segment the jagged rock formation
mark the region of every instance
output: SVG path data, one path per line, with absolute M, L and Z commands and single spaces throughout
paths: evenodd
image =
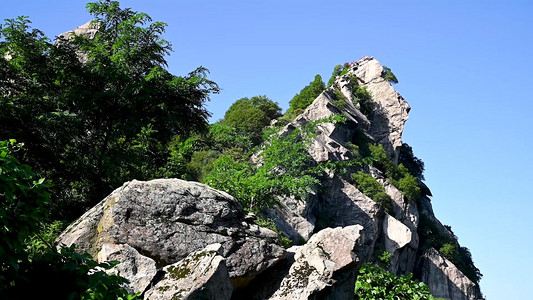
M 229 279 L 229 275 L 224 259 L 219 252 L 222 248 L 222 244 L 212 244 L 202 250 L 191 253 L 184 259 L 176 263 L 163 268 L 164 276 L 158 283 L 145 294 L 145 299 L 155 300 L 178 299 L 220 299 L 222 300 L 231 298 L 233 287 Z
M 246 292 L 238 294 L 236 298 L 251 299 L 350 299 L 353 295 L 353 287 L 355 282 L 356 272 L 360 265 L 369 258 L 364 246 L 364 240 L 367 238 L 362 231 L 363 227 L 359 225 L 346 226 L 348 227 L 327 228 L 312 236 L 306 244 L 301 246 L 294 246 L 288 249 L 285 260 L 276 267 L 274 271 L 268 272 L 263 276 L 257 278 Z
M 422 256 L 419 261 L 419 266 L 420 278 L 423 282 L 427 282 L 434 296 L 440 298 L 459 300 L 482 299 L 478 294 L 479 292 L 473 284 L 471 280 L 469 279 L 449 261 L 441 255 L 438 251 L 433 248 L 429 248 Z
M 347 175 L 327 174 L 322 181 L 322 187 L 304 201 L 280 196 L 280 206 L 263 213 L 274 220 L 278 229 L 296 245 L 285 251 L 278 245 L 276 233 L 254 224 L 252 218 L 247 218 L 240 204 L 231 196 L 198 183 L 173 179 L 144 182 L 134 181 L 126 183 L 70 226 L 59 238 L 59 242 L 69 245 L 75 243 L 79 251 L 85 251 L 102 260 L 115 259 L 125 262 L 113 270 L 131 280 L 130 289 L 142 293 L 146 299 L 163 299 L 176 296 L 191 299 L 294 299 L 349 299 L 353 294 L 355 276 L 362 263 L 373 261 L 376 249 L 381 248 L 391 253 L 390 272 L 398 274 L 414 273 L 431 288 L 435 296 L 451 299 L 482 299 L 479 287 L 434 249 L 422 248 L 419 233 L 422 217 L 433 224 L 438 234 L 454 241 L 455 237 L 434 215 L 429 198 L 425 196 L 418 202 L 410 201 L 380 170 L 366 165 L 364 170 L 375 178 L 392 200 L 392 209 L 389 213 L 358 189 Z M 307 123 L 340 114 L 347 118 L 345 123 L 321 123 L 308 151 L 316 162 L 352 160 L 355 155 L 351 146 L 361 133 L 372 142 L 381 144 L 394 162 L 398 161 L 402 133 L 410 108 L 407 103 L 381 75 L 383 68 L 376 59 L 365 57 L 352 66 L 345 75 L 338 77 L 333 85 L 320 94 L 311 105 L 282 131 L 282 136 Z M 360 103 L 354 103 L 353 80 L 371 92 L 374 110 L 362 114 Z M 344 104 L 340 106 L 334 90 L 344 94 Z

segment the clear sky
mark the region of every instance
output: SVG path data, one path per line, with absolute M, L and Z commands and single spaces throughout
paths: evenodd
M 319 73 L 326 82 L 335 65 L 373 55 L 383 64 L 391 68 L 400 81 L 395 87 L 413 107 L 404 132 L 404 140 L 426 164 L 426 182 L 433 192 L 433 204 L 436 215 L 443 223 L 451 225 L 461 244 L 471 250 L 475 263 L 484 275 L 480 285 L 487 299 L 532 299 L 530 285 L 533 281 L 533 235 L 531 228 L 533 206 L 528 188 L 532 183 L 533 160 L 531 155 L 533 98 L 531 90 L 533 63 L 533 2 L 526 0 L 493 1 L 489 0 L 373 1 L 346 0 L 318 1 L 312 0 L 228 1 L 122 0 L 121 6 L 148 13 L 154 20 L 169 23 L 165 36 L 173 45 L 174 51 L 168 60 L 171 73 L 183 75 L 201 65 L 211 70 L 210 78 L 220 85 L 222 93 L 213 97 L 209 105 L 213 121 L 220 119 L 228 107 L 239 98 L 265 94 L 286 109 L 291 98 Z M 74 28 L 90 20 L 83 0 L 0 0 L 0 19 L 28 15 L 35 26 L 51 37 Z

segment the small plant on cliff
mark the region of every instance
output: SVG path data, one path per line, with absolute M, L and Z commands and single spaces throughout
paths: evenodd
M 397 84 L 398 82 L 397 78 L 396 77 L 391 70 L 391 69 L 385 66 L 383 66 L 383 70 L 381 76 L 383 78 L 388 81 L 392 84 Z
M 389 195 L 385 193 L 384 187 L 380 184 L 369 174 L 367 174 L 361 171 L 351 175 L 352 180 L 356 183 L 358 189 L 359 189 L 367 196 L 384 208 L 387 213 L 393 214 L 392 200 Z
M 265 227 L 275 232 L 278 236 L 278 240 L 283 247 L 285 248 L 289 248 L 292 244 L 292 240 L 284 236 L 283 235 L 276 225 L 272 219 L 267 217 L 263 218 L 259 217 L 256 222 L 259 226 Z
M 420 200 L 421 192 L 417 178 L 409 173 L 408 169 L 401 164 L 397 166 L 388 156 L 385 150 L 381 144 L 371 144 L 369 147 L 373 163 L 372 164 L 383 172 L 389 178 L 390 182 L 394 185 L 410 200 L 416 202 Z
M 343 70 L 343 67 L 340 65 L 336 65 L 329 80 L 328 81 L 327 86 L 329 87 L 335 83 L 335 81 L 336 77 L 340 75 Z
M 334 90 L 335 100 L 332 101 L 332 104 L 338 108 L 340 110 L 342 110 L 346 108 L 347 102 L 346 104 L 347 99 L 339 89 L 336 89 Z
M 354 96 L 354 101 L 353 99 L 354 104 L 359 103 L 360 107 L 360 111 L 364 114 L 368 116 L 372 111 L 374 108 L 374 104 L 372 101 L 372 97 L 371 93 L 367 90 L 366 86 L 364 87 L 359 86 L 357 82 L 357 78 L 353 77 L 349 80 L 352 84 L 352 92 Z
M 424 162 L 420 159 L 415 156 L 412 149 L 407 143 L 403 143 L 400 148 L 398 160 L 402 164 L 408 169 L 409 173 L 418 178 L 424 181 L 424 174 L 423 176 L 424 168 Z

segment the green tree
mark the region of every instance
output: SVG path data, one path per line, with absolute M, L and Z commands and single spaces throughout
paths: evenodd
M 309 85 L 305 87 L 297 94 L 290 101 L 290 106 L 287 112 L 287 114 L 295 116 L 300 113 L 312 103 L 315 99 L 317 97 L 325 90 L 325 85 L 320 75 L 317 74 L 314 79 Z
M 265 96 L 257 96 L 250 98 L 243 98 L 238 100 L 229 108 L 224 117 L 219 123 L 227 126 L 234 127 L 239 135 L 247 136 L 255 144 L 259 144 L 261 141 L 263 128 L 269 125 L 272 120 L 281 116 L 281 109 L 278 104 Z
M 171 50 L 170 44 L 161 38 L 165 28 L 165 23 L 152 21 L 148 15 L 120 8 L 117 1 L 103 0 L 86 5 L 95 19 L 94 25 L 99 29 L 94 38 L 73 35 L 55 44 L 51 43 L 40 31 L 30 28 L 28 19 L 22 18 L 8 20 L 0 29 L 0 139 L 15 138 L 25 143 L 24 161 L 31 163 L 39 175 L 50 179 L 55 187 L 52 211 L 55 216 L 68 219 L 75 218 L 125 181 L 133 179 L 152 179 L 161 167 L 165 166 L 169 156 L 168 145 L 174 135 L 188 136 L 194 132 L 207 132 L 209 114 L 204 106 L 210 94 L 218 92 L 217 84 L 207 79 L 207 70 L 201 67 L 183 77 L 173 75 L 167 71 L 165 57 Z M 78 53 L 86 55 L 88 61 L 81 63 Z
M 29 166 L 20 163 L 11 153 L 21 148 L 14 139 L 9 141 L 0 141 L 0 256 L 0 292 L 12 282 L 20 278 L 18 263 L 29 259 L 26 252 L 25 241 L 38 231 L 40 223 L 47 219 L 46 205 L 49 201 L 49 194 L 43 179 L 38 179 Z

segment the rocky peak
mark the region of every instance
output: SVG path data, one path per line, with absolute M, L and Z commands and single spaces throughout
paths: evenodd
M 257 225 L 232 196 L 202 184 L 175 179 L 160 179 L 147 182 L 133 181 L 126 183 L 71 225 L 59 238 L 59 242 L 67 245 L 76 244 L 78 250 L 88 252 L 101 260 L 116 259 L 123 262 L 114 270 L 130 280 L 130 289 L 143 295 L 145 299 L 165 299 L 176 297 L 188 299 L 346 299 L 352 296 L 357 271 L 364 262 L 375 262 L 376 252 L 384 250 L 391 254 L 389 271 L 396 274 L 414 273 L 434 290 L 435 296 L 453 299 L 482 299 L 478 286 L 436 250 L 424 244 L 422 239 L 427 232 L 427 222 L 432 223 L 431 231 L 458 245 L 456 238 L 435 216 L 428 197 L 417 200 L 409 199 L 384 172 L 371 165 L 350 168 L 347 174 L 327 173 L 321 180 L 321 188 L 311 193 L 305 201 L 279 195 L 279 206 L 261 212 L 273 221 L 281 234 L 293 240 L 293 247 L 285 250 L 280 246 L 275 232 Z M 383 67 L 374 57 L 365 57 L 356 62 L 297 117 L 282 129 L 281 136 L 305 124 L 338 115 L 345 116 L 346 122 L 325 122 L 318 125 L 316 135 L 307 149 L 316 163 L 356 159 L 352 144 L 362 137 L 382 145 L 393 162 L 397 163 L 399 150 L 402 144 L 401 138 L 410 107 L 383 76 Z M 369 174 L 390 198 L 391 208 L 387 211 L 364 192 L 348 174 L 361 171 Z M 361 103 L 353 91 L 359 88 L 365 89 L 370 95 L 369 103 Z
M 408 119 L 408 114 L 411 108 L 407 102 L 393 87 L 390 83 L 382 77 L 383 71 L 383 67 L 376 58 L 366 56 L 352 64 L 347 74 L 338 78 L 335 83 L 335 87 L 339 87 L 342 92 L 348 99 L 353 100 L 353 96 L 348 87 L 356 80 L 358 85 L 365 87 L 370 93 L 374 104 L 372 112 L 367 116 L 370 122 L 367 133 L 373 137 L 375 141 L 383 145 L 393 160 L 397 162 L 399 150 L 402 144 L 401 138 L 403 133 L 405 123 Z

